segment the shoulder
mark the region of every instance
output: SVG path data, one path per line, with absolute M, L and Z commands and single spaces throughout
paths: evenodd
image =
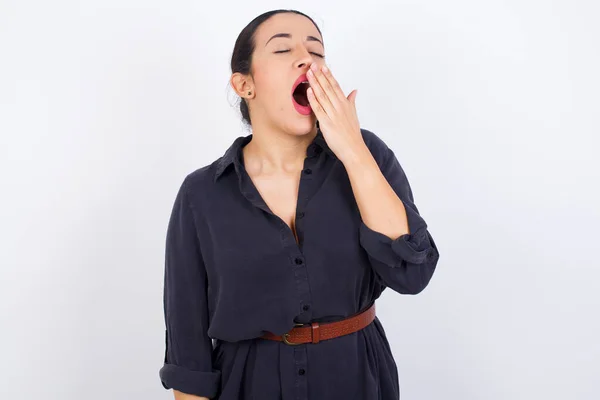
M 197 189 L 207 185 L 211 185 L 220 158 L 210 164 L 200 167 L 188 173 L 184 178 L 184 182 L 189 189 L 187 190 Z
M 184 175 L 181 185 L 181 190 L 183 190 L 188 198 L 194 203 L 195 203 L 207 194 L 211 192 L 211 189 L 214 184 L 214 177 L 220 158 L 211 163 L 198 168 Z
M 393 156 L 393 152 L 390 148 L 385 141 L 376 134 L 370 130 L 361 127 L 361 133 L 364 141 L 366 145 L 369 149 L 374 158 L 380 166 L 380 167 L 386 163 L 390 156 Z

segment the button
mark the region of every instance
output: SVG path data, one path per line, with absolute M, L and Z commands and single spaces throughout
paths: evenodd
M 310 305 L 306 304 L 304 306 L 303 304 L 303 309 L 304 311 L 308 311 L 310 309 Z
M 298 374 L 300 375 L 304 375 L 305 374 L 305 370 L 301 368 L 301 369 L 298 370 Z
M 304 217 L 305 213 L 304 212 L 300 212 L 297 214 L 297 218 L 301 218 L 300 219 Z
M 308 168 L 304 170 L 305 174 L 309 175 L 312 174 L 312 170 L 309 168 Z
M 304 261 L 300 258 L 296 258 L 295 261 L 295 262 L 297 265 L 301 265 L 303 262 Z

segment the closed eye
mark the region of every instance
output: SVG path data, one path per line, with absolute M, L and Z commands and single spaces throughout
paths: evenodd
M 321 54 L 313 52 L 309 52 L 312 54 L 321 58 L 325 58 L 325 56 Z M 273 52 L 275 53 L 286 53 L 290 51 L 291 50 L 282 50 L 278 51 Z

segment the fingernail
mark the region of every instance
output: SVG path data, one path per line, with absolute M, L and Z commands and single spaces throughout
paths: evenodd
M 310 68 L 314 71 L 317 71 L 318 67 L 319 66 L 315 63 L 313 63 Z
M 328 67 L 324 65 L 323 64 L 322 69 L 324 72 L 328 72 L 330 70 L 327 68 Z

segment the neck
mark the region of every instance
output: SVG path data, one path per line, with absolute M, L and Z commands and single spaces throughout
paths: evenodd
M 252 136 L 252 140 L 242 149 L 243 153 L 245 166 L 247 170 L 251 175 L 294 174 L 303 168 L 305 157 L 306 159 L 307 148 L 314 139 L 317 133 L 316 125 L 311 131 L 306 134 L 300 135 L 295 135 L 283 132 L 279 130 L 255 126 L 253 124 Z

